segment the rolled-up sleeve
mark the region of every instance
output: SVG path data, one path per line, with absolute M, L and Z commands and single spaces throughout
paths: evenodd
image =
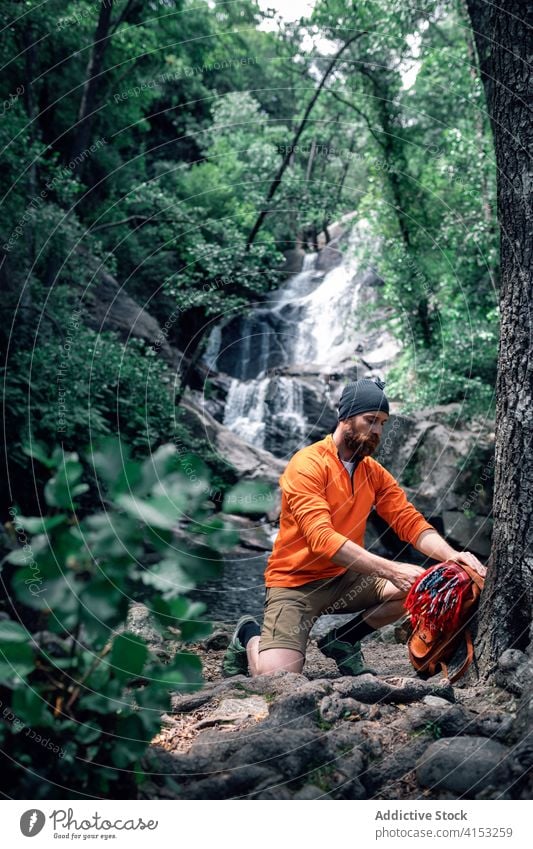
M 309 548 L 313 554 L 331 559 L 347 540 L 348 538 L 335 530 L 332 524 L 331 511 L 325 495 L 325 484 L 322 470 L 314 464 L 308 463 L 304 471 L 296 466 L 287 469 L 280 479 L 280 486 L 285 497 L 290 511 L 306 541 Z
M 436 530 L 414 506 L 408 499 L 404 491 L 393 476 L 384 468 L 380 466 L 380 475 L 375 497 L 375 508 L 377 512 L 393 529 L 402 541 L 415 545 L 418 538 L 424 530 Z

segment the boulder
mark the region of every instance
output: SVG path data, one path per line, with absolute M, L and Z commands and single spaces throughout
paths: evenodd
M 465 736 L 435 741 L 430 745 L 419 759 L 416 766 L 416 776 L 420 785 L 437 791 L 444 790 L 469 798 L 477 798 L 481 791 L 490 786 L 504 790 L 511 777 L 511 763 L 509 757 L 510 750 L 499 742 L 482 737 L 470 737 Z
M 373 795 L 386 784 L 399 779 L 415 769 L 416 764 L 427 748 L 428 744 L 427 738 L 412 741 L 396 750 L 384 759 L 376 763 L 371 763 L 362 777 L 363 782 L 369 794 Z
M 199 407 L 193 399 L 185 395 L 181 402 L 185 423 L 191 427 L 193 431 L 205 434 L 209 443 L 217 450 L 221 457 L 233 466 L 239 474 L 253 480 L 261 480 L 276 486 L 286 464 L 267 451 L 250 445 L 241 438 L 215 420 L 206 410 Z M 265 515 L 276 514 L 279 510 L 278 498 L 275 488 L 271 504 L 265 505 Z

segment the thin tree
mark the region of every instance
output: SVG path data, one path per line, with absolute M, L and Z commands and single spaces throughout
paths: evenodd
M 278 169 L 270 185 L 263 207 L 259 213 L 247 239 L 246 251 L 252 246 L 270 210 L 270 205 L 282 181 L 283 176 L 290 162 L 293 150 L 297 144 L 305 128 L 310 115 L 322 91 L 327 80 L 337 65 L 341 57 L 348 48 L 367 32 L 362 31 L 347 39 L 334 55 L 328 64 L 321 78 L 319 83 L 307 105 L 302 118 L 297 127 L 291 142 L 286 148 L 286 152 Z

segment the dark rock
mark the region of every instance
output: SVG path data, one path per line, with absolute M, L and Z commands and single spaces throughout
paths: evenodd
M 349 697 L 365 703 L 373 703 L 385 700 L 389 697 L 392 690 L 391 686 L 380 679 L 370 674 L 365 674 L 355 677 L 344 677 L 333 681 L 333 689 L 342 696 Z
M 363 799 L 367 798 L 367 792 L 361 780 L 361 775 L 363 774 L 366 760 L 360 750 L 354 750 L 350 755 L 340 758 L 333 763 L 335 769 L 331 781 L 332 787 L 330 792 L 334 799 Z
M 205 639 L 202 641 L 202 645 L 209 650 L 218 650 L 225 649 L 228 647 L 231 636 L 227 631 L 216 630 Z
M 287 695 L 279 696 L 270 706 L 269 716 L 262 725 L 266 727 L 283 727 L 288 726 L 316 725 L 318 717 L 317 704 L 318 700 L 324 697 L 331 689 L 331 684 L 325 680 L 319 679 L 299 686 L 294 692 Z
M 312 769 L 323 765 L 326 759 L 326 754 L 321 736 L 311 729 L 306 728 L 276 729 L 265 729 L 265 723 L 260 724 L 253 735 L 248 735 L 248 741 L 244 741 L 240 737 L 240 745 L 227 762 L 226 766 L 235 767 L 250 764 L 260 765 L 279 772 L 287 779 L 293 781 L 306 774 Z
M 305 784 L 293 797 L 294 800 L 317 800 L 330 799 L 331 797 L 314 784 Z
M 357 722 L 345 721 L 338 722 L 325 736 L 325 745 L 331 758 L 336 758 L 339 752 L 345 753 L 358 749 L 364 757 L 372 759 L 381 757 L 383 750 L 382 738 L 384 734 L 378 723 L 362 720 Z
M 513 727 L 514 720 L 513 717 L 496 711 L 487 711 L 477 717 L 476 730 L 476 735 L 487 737 L 501 741 L 507 741 L 510 737 Z
M 127 630 L 143 638 L 151 649 L 163 649 L 164 640 L 160 632 L 157 627 L 153 616 L 144 604 L 137 602 L 133 602 L 130 607 L 128 614 L 126 625 Z
M 333 689 L 343 696 L 351 697 L 366 703 L 384 702 L 395 703 L 402 703 L 420 700 L 427 695 L 436 695 L 449 701 L 454 701 L 453 689 L 446 679 L 441 682 L 431 682 L 408 678 L 398 677 L 392 677 L 381 679 L 369 674 L 365 674 L 355 677 L 344 677 L 333 682 Z
M 511 764 L 509 758 L 509 749 L 498 742 L 481 737 L 462 737 L 435 741 L 429 746 L 417 763 L 416 771 L 417 779 L 420 785 L 434 790 L 445 790 L 471 798 L 477 798 L 479 792 L 489 786 L 497 787 L 504 791 L 511 775 Z
M 264 767 L 254 764 L 250 764 L 235 770 L 222 772 L 201 780 L 184 786 L 179 798 L 188 799 L 225 799 L 249 797 L 262 790 L 273 785 L 279 784 L 281 778 L 275 772 Z
M 398 721 L 396 726 L 417 731 L 425 731 L 436 736 L 451 737 L 466 733 L 477 734 L 477 717 L 461 706 L 448 704 L 445 708 L 437 706 L 422 704 L 411 707 Z
M 349 715 L 355 715 L 366 719 L 370 718 L 370 713 L 371 709 L 368 705 L 350 698 L 344 698 L 334 693 L 333 695 L 324 697 L 321 701 L 319 707 L 319 712 L 322 719 L 327 722 L 334 722 Z
M 257 800 L 277 801 L 281 800 L 284 801 L 292 799 L 290 792 L 284 784 L 279 784 L 256 794 L 251 795 L 250 798 Z
M 335 240 L 330 242 L 319 252 L 316 263 L 316 269 L 321 271 L 328 272 L 342 263 L 343 255 L 337 244 L 337 240 Z
M 476 552 L 480 557 L 485 558 L 489 556 L 491 548 L 491 540 L 493 521 L 489 516 L 466 516 L 462 510 L 447 510 L 442 513 L 445 529 L 445 535 L 447 540 L 458 548 Z
M 369 794 L 373 794 L 389 782 L 395 781 L 403 777 L 414 769 L 418 761 L 428 746 L 428 738 L 413 740 L 384 758 L 378 763 L 371 763 L 361 778 Z
M 495 683 L 517 696 L 521 696 L 525 693 L 531 693 L 533 680 L 533 660 L 529 659 L 526 654 L 518 650 L 510 649 L 501 654 L 495 676 Z

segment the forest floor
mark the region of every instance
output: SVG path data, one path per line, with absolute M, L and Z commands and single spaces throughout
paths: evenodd
M 222 678 L 222 660 L 232 627 L 219 623 L 210 638 L 186 648 L 201 656 L 206 684 L 196 693 L 174 695 L 172 711 L 164 715 L 161 733 L 153 740 L 144 768 L 149 778 L 142 790 L 143 798 L 362 799 L 395 799 L 528 798 L 531 791 L 512 734 L 518 699 L 501 687 L 473 682 L 470 677 L 452 686 L 440 675 L 426 681 L 419 680 L 409 662 L 405 644 L 395 642 L 392 626 L 384 636 L 363 641 L 365 660 L 377 674 L 341 678 L 334 662 L 324 656 L 310 640 L 303 674 L 284 673 L 252 679 L 241 675 L 230 679 Z M 167 647 L 170 653 L 182 648 L 176 643 Z

